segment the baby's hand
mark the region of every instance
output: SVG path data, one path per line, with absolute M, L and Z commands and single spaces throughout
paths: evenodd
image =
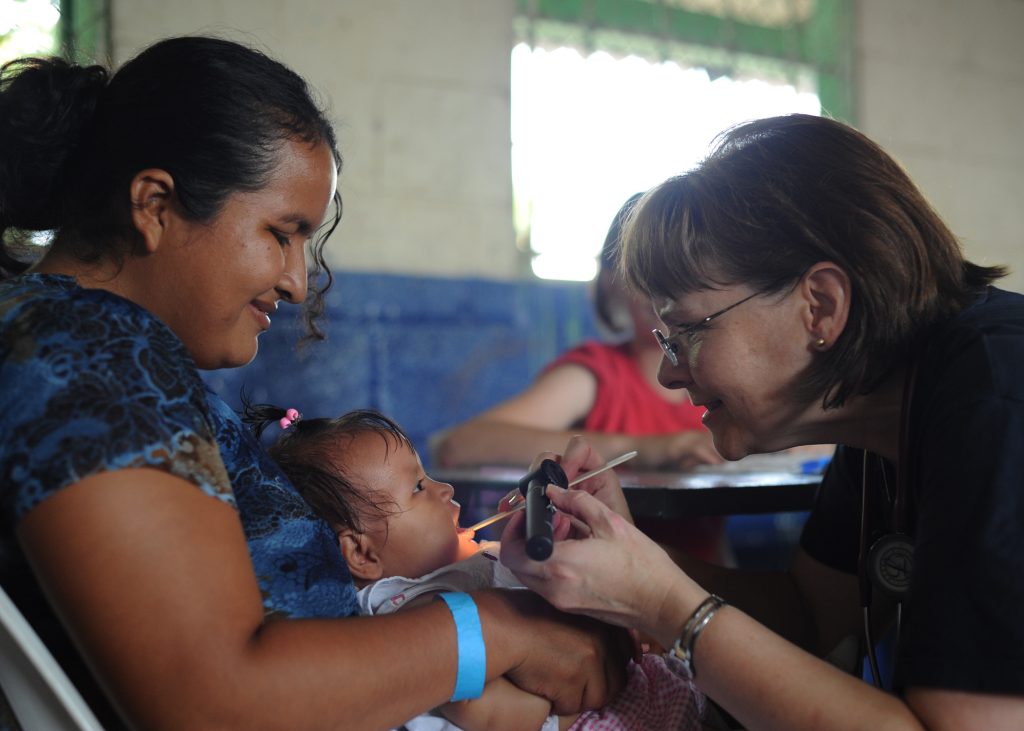
M 664 655 L 667 649 L 663 647 L 651 636 L 634 629 L 630 629 L 629 633 L 634 642 L 636 653 L 634 660 L 639 661 L 641 655 L 646 654 L 653 654 Z

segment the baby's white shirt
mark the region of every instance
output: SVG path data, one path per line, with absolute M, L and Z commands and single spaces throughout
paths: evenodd
M 470 557 L 442 567 L 419 578 L 391 577 L 381 579 L 359 590 L 358 597 L 360 612 L 367 615 L 393 613 L 413 599 L 426 593 L 444 591 L 468 592 L 491 588 L 524 589 L 523 585 L 499 560 L 500 543 L 496 542 L 482 542 L 478 551 Z
M 398 611 L 404 604 L 426 593 L 444 591 L 468 592 L 490 588 L 525 589 L 512 572 L 499 562 L 500 542 L 481 542 L 479 550 L 470 557 L 442 567 L 419 578 L 391 577 L 381 579 L 359 590 L 358 597 L 360 612 L 367 615 L 392 613 Z M 461 731 L 438 714 L 424 714 L 408 721 L 404 726 L 408 731 Z M 552 715 L 547 718 L 540 731 L 558 731 L 558 718 Z

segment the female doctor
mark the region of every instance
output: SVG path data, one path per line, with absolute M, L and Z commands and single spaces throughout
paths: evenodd
M 594 477 L 588 491 L 547 490 L 558 510 L 572 517 L 576 529 L 547 562 L 530 561 L 523 550 L 521 515 L 512 518 L 503 537 L 502 559 L 523 581 L 559 607 L 645 631 L 676 655 L 704 692 L 748 729 L 913 729 L 1024 728 L 1024 379 L 1024 297 L 990 286 L 1005 270 L 967 262 L 956 239 L 899 166 L 880 147 L 854 129 L 829 119 L 797 115 L 755 121 L 728 130 L 702 165 L 647 192 L 626 226 L 620 264 L 630 283 L 650 298 L 666 329 L 654 333 L 666 353 L 658 377 L 668 387 L 687 388 L 714 437 L 715 448 L 728 459 L 813 443 L 839 443 L 789 571 L 775 574 L 724 569 L 669 555 L 631 526 L 615 476 Z M 842 649 L 857 641 L 871 650 L 883 630 L 897 632 L 891 689 L 879 689 L 835 665 Z M 603 461 L 586 444 L 575 442 L 561 459 L 570 477 Z

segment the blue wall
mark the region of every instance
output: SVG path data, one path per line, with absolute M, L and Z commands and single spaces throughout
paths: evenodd
M 587 337 L 597 337 L 587 284 L 533 281 L 508 283 L 477 279 L 454 279 L 339 273 L 326 299 L 326 342 L 314 343 L 298 353 L 295 346 L 301 332 L 295 307 L 281 307 L 271 329 L 260 338 L 260 351 L 255 361 L 241 369 L 208 372 L 205 380 L 234 408 L 240 407 L 239 393 L 243 385 L 251 401 L 295 408 L 307 416 L 334 416 L 354 408 L 376 408 L 401 423 L 429 468 L 428 440 L 431 433 L 459 422 L 523 389 L 544 365 L 568 347 Z

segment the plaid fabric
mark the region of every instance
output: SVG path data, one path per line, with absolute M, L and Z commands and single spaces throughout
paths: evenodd
M 669 664 L 676 661 L 652 654 L 645 654 L 639 663 L 631 663 L 628 672 L 627 685 L 614 701 L 600 710 L 583 713 L 570 727 L 570 731 L 701 731 L 700 720 L 705 708 L 705 697 L 692 683 L 672 671 Z

